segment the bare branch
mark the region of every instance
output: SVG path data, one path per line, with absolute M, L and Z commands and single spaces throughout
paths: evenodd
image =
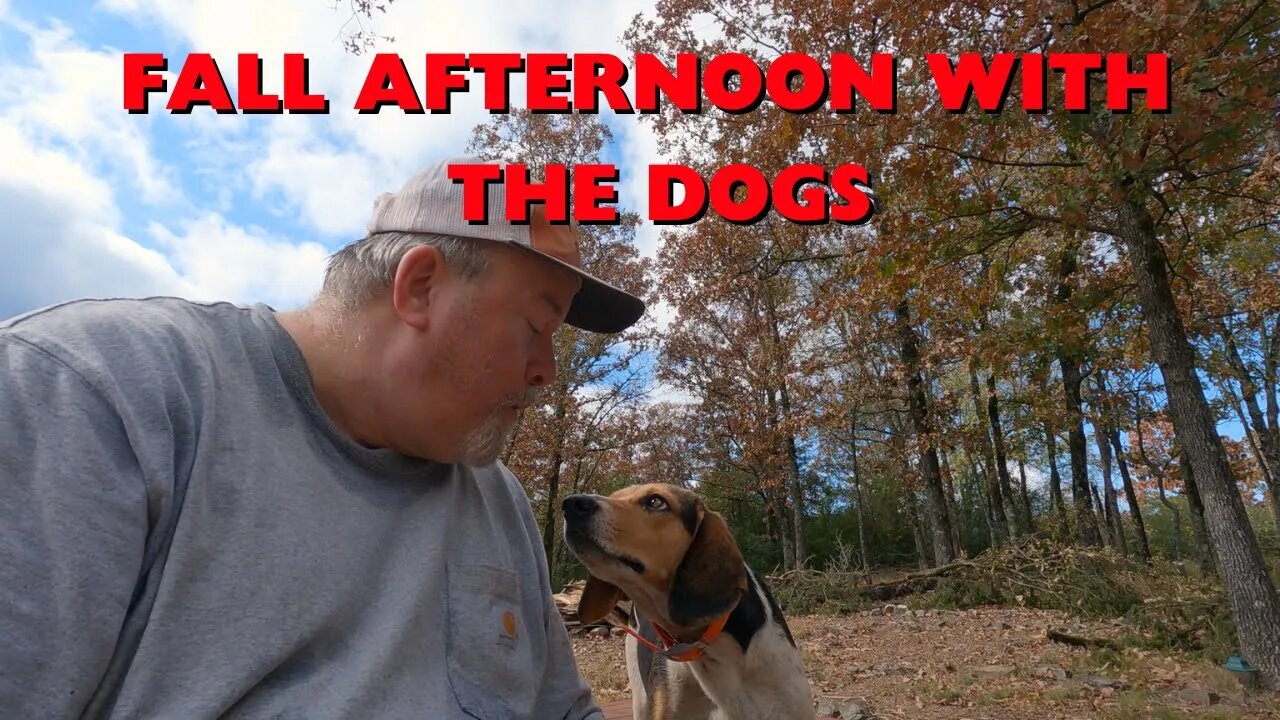
M 1012 167 L 1034 168 L 1041 167 L 1083 167 L 1085 163 L 1077 161 L 1022 161 L 1000 160 L 972 154 L 928 143 L 916 142 L 911 144 L 948 153 L 965 160 L 975 161 L 993 165 Z

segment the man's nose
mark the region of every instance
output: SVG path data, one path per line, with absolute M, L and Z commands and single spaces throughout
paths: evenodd
M 557 373 L 557 366 L 555 346 L 553 339 L 554 333 L 548 332 L 540 340 L 537 348 L 527 368 L 526 379 L 527 383 L 534 387 L 540 387 L 550 385 L 556 381 Z
M 588 518 L 598 510 L 599 506 L 595 499 L 588 495 L 579 494 L 566 497 L 562 504 L 563 512 L 566 520 L 582 520 Z

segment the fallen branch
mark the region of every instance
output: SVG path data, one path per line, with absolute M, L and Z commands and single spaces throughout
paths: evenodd
M 1092 638 L 1070 634 L 1060 629 L 1050 628 L 1046 633 L 1049 640 L 1082 648 L 1097 647 L 1114 650 L 1119 650 L 1121 645 L 1111 640 L 1103 638 Z
M 859 590 L 861 595 L 870 599 L 884 601 L 930 588 L 937 578 L 960 568 L 975 567 L 973 561 L 961 560 L 927 570 L 908 574 L 895 580 L 878 583 Z

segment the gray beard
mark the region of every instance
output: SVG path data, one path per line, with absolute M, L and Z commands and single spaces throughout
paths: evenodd
M 503 415 L 509 404 L 516 403 L 532 407 L 539 400 L 541 393 L 538 388 L 528 388 L 524 391 L 506 398 L 482 424 L 465 435 L 462 440 L 461 463 L 475 467 L 483 467 L 494 463 L 502 452 L 513 438 L 518 419 L 509 426 L 504 426 Z
M 504 427 L 501 419 L 502 407 L 501 407 L 480 426 L 470 432 L 463 438 L 462 451 L 460 462 L 469 466 L 480 467 L 489 465 L 495 462 L 512 437 L 514 429 L 514 424 L 510 427 Z

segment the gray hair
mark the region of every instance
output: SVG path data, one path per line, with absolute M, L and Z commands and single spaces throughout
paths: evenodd
M 437 248 L 442 254 L 445 264 L 466 280 L 473 280 L 487 268 L 490 255 L 484 241 L 439 234 L 391 231 L 373 234 L 349 244 L 330 256 L 319 298 L 336 304 L 343 310 L 353 310 L 382 292 L 390 288 L 399 264 L 406 253 L 418 246 L 429 245 Z

